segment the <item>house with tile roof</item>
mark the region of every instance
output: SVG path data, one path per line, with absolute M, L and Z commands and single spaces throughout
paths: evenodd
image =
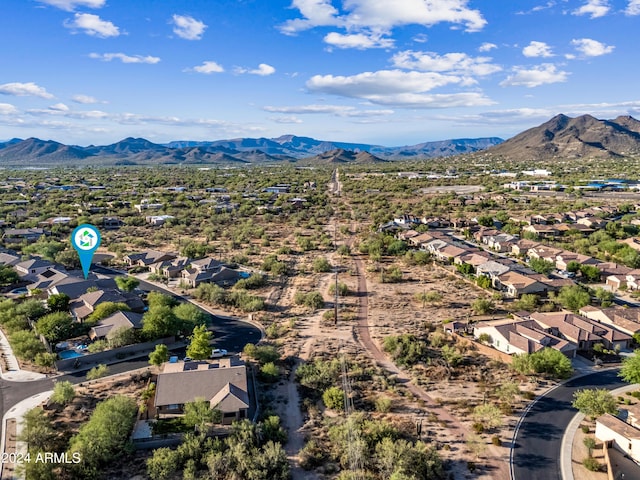
M 214 361 L 202 361 L 167 363 L 163 364 L 163 370 L 157 377 L 154 404 L 160 417 L 179 415 L 183 414 L 185 404 L 204 398 L 211 407 L 222 412 L 222 424 L 229 424 L 237 420 L 248 418 L 248 413 L 250 406 L 246 368 L 245 364 L 233 357 L 219 358 Z
M 555 349 L 572 359 L 576 353 L 577 347 L 572 343 L 546 331 L 535 321 L 522 318 L 508 318 L 489 321 L 479 322 L 474 328 L 473 337 L 478 339 L 484 334 L 489 336 L 489 345 L 498 350 L 509 355 L 518 354 L 529 354 L 534 353 L 546 347 Z

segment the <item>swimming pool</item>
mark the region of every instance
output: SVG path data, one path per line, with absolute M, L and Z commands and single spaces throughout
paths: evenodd
M 74 350 L 65 350 L 58 353 L 58 354 L 61 359 L 66 359 L 80 357 L 84 355 Z

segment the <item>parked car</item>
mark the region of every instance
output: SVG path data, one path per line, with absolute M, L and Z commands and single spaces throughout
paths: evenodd
M 183 361 L 185 362 L 189 362 L 193 360 L 191 357 L 187 356 L 185 357 L 184 357 Z
M 218 358 L 226 356 L 229 353 L 226 351 L 228 350 L 215 348 L 216 349 L 212 349 L 211 355 L 210 358 Z

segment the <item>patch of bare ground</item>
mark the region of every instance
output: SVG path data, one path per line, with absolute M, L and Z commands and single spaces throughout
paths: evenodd
M 593 423 L 584 419 L 580 426 L 586 426 L 590 428 L 589 433 L 584 433 L 581 427 L 577 430 L 572 443 L 572 457 L 571 462 L 574 479 L 587 480 L 607 480 L 608 476 L 605 470 L 596 472 L 591 471 L 584 467 L 583 462 L 589 455 L 588 449 L 584 443 L 584 439 L 588 437 L 594 438 Z M 604 453 L 602 447 L 602 443 L 596 439 L 596 446 L 591 453 L 594 458 L 602 465 L 605 465 Z
M 63 407 L 53 404 L 46 406 L 45 411 L 51 420 L 58 435 L 57 441 L 61 447 L 58 451 L 63 451 L 71 437 L 77 433 L 82 425 L 88 421 L 98 403 L 114 396 L 122 395 L 139 400 L 142 392 L 148 385 L 152 378 L 150 372 L 143 373 L 131 373 L 107 379 L 83 383 L 76 387 L 76 394 L 71 403 Z M 113 464 L 108 466 L 103 469 L 104 478 L 129 479 L 139 475 L 146 477 L 146 459 L 151 456 L 152 451 L 139 450 L 127 455 L 123 455 Z

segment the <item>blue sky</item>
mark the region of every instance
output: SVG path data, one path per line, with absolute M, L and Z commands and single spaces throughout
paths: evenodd
M 563 112 L 572 116 L 588 113 L 602 119 L 627 114 L 640 118 L 636 35 L 640 21 L 640 0 L 519 0 L 514 2 L 487 0 L 4 0 L 0 4 L 0 139 L 36 137 L 81 145 L 112 143 L 128 136 L 143 137 L 158 143 L 174 140 L 211 140 L 240 137 L 271 137 L 292 134 L 327 140 L 362 142 L 393 146 L 453 138 L 495 136 L 507 138 Z

